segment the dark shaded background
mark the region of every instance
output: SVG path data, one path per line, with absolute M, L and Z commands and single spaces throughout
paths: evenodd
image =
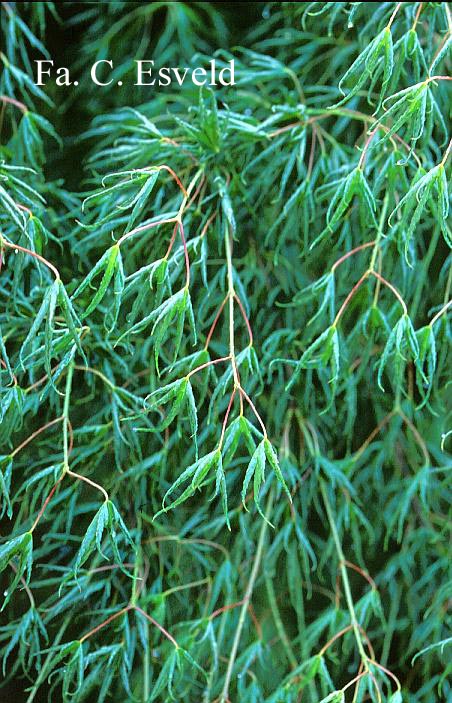
M 82 95 L 72 87 L 60 87 L 52 97 L 58 108 L 56 113 L 41 105 L 41 112 L 51 120 L 64 142 L 64 149 L 57 149 L 49 142 L 48 146 L 50 150 L 47 168 L 51 165 L 53 179 L 63 177 L 68 190 L 79 191 L 84 175 L 82 165 L 90 148 L 89 141 L 76 138 L 90 126 L 94 114 L 89 99 L 84 99 Z M 83 35 L 87 28 L 87 22 L 73 25 L 69 22 L 77 15 L 86 9 L 87 5 L 97 5 L 101 14 L 103 5 L 108 4 L 101 1 L 80 3 L 72 2 L 57 2 L 57 10 L 62 22 L 58 22 L 49 14 L 45 44 L 54 62 L 54 67 L 65 66 L 71 69 L 80 57 L 79 50 Z M 224 47 L 230 48 L 244 43 L 244 38 L 259 20 L 265 7 L 265 3 L 253 2 L 212 2 L 203 4 L 215 6 L 222 14 L 230 35 L 225 38 Z M 95 90 L 102 91 L 102 106 L 105 113 L 117 106 L 116 94 L 95 86 Z M 153 31 L 158 36 L 160 28 L 163 24 L 165 9 L 156 15 Z M 137 89 L 133 95 L 134 103 L 127 99 L 123 104 L 135 106 L 143 103 L 143 95 Z M 144 4 L 129 1 L 123 11 L 125 15 L 130 10 L 130 6 Z M 49 93 L 55 81 L 49 79 L 49 85 L 44 89 Z M 77 80 L 78 76 L 74 73 L 71 78 Z M 67 101 L 71 104 L 68 110 Z M 133 53 L 130 46 L 128 52 Z M 96 61 L 93 55 L 92 62 Z M 110 57 L 115 62 L 115 57 Z

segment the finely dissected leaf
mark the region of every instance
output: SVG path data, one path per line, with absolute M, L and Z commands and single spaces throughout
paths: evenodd
M 122 559 L 118 549 L 116 528 L 119 528 L 120 533 L 124 536 L 129 543 L 133 546 L 133 541 L 121 517 L 113 503 L 109 500 L 106 500 L 98 511 L 88 527 L 77 554 L 73 570 L 75 577 L 79 570 L 96 548 L 103 558 L 108 559 L 102 551 L 102 541 L 105 530 L 108 532 L 110 545 L 113 551 L 116 561 L 127 574 L 129 573 L 122 566 Z
M 386 141 L 399 131 L 402 127 L 406 126 L 409 138 L 413 146 L 421 137 L 423 133 L 425 125 L 427 113 L 434 109 L 434 105 L 429 86 L 427 82 L 421 82 L 395 93 L 386 99 L 385 103 L 390 101 L 392 103 L 378 120 L 377 124 L 381 123 L 384 119 L 385 125 L 389 118 L 393 122 L 386 131 L 381 141 Z
M 93 280 L 99 273 L 103 272 L 99 285 L 94 295 L 89 302 L 81 317 L 82 320 L 89 315 L 98 305 L 102 300 L 107 290 L 114 273 L 119 251 L 118 245 L 114 245 L 105 252 L 73 294 L 72 299 L 78 298 L 88 286 L 91 286 Z
M 243 439 L 249 453 L 254 453 L 256 446 L 255 440 L 253 436 L 256 432 L 254 427 L 244 416 L 240 416 L 231 423 L 226 432 L 223 448 L 224 465 L 229 465 L 231 462 L 236 452 L 239 445 L 240 439 Z
M 401 231 L 405 247 L 405 256 L 408 262 L 408 248 L 419 221 L 424 213 L 428 204 L 436 210 L 442 230 L 447 242 L 449 235 L 447 221 L 449 210 L 449 201 L 448 186 L 444 166 L 440 164 L 428 172 L 416 178 L 413 184 L 397 205 L 393 212 L 391 217 L 403 207 L 402 218 L 398 226 Z M 437 197 L 437 203 L 432 199 L 436 191 Z
M 419 349 L 419 353 L 416 362 L 416 377 L 418 389 L 423 397 L 423 401 L 420 407 L 427 403 L 431 392 L 435 372 L 437 364 L 437 360 L 436 339 L 431 325 L 419 329 L 416 333 Z
M 339 340 L 337 328 L 333 325 L 316 338 L 305 351 L 295 366 L 295 370 L 287 386 L 288 391 L 297 381 L 302 369 L 325 367 L 331 361 L 333 375 L 331 381 L 334 383 L 337 379 L 340 363 Z
M 254 501 L 257 509 L 264 519 L 268 520 L 262 511 L 260 504 L 259 497 L 261 488 L 265 480 L 265 471 L 266 459 L 269 455 L 273 458 L 269 460 L 279 480 L 287 492 L 287 488 L 279 468 L 277 460 L 273 457 L 268 448 L 268 440 L 265 439 L 260 442 L 252 456 L 247 468 L 244 478 L 241 492 L 242 504 L 246 509 L 246 498 L 248 487 L 253 478 L 253 487 Z
M 389 336 L 380 359 L 378 370 L 378 385 L 383 391 L 382 380 L 382 376 L 391 354 L 395 352 L 396 358 L 406 360 L 405 354 L 409 353 L 415 362 L 419 359 L 419 346 L 412 323 L 408 315 L 404 314 L 398 321 L 392 330 Z M 396 382 L 398 382 L 397 374 L 396 376 Z
M 25 395 L 22 389 L 15 385 L 0 395 L 0 443 L 8 442 L 12 433 L 17 431 L 22 427 L 22 423 L 24 408 Z
M 2 496 L 2 508 L 0 512 L 0 518 L 6 513 L 10 520 L 12 516 L 12 506 L 10 498 L 12 467 L 12 456 L 0 456 L 0 489 Z
M 76 345 L 78 351 L 86 363 L 87 363 L 86 357 L 82 346 L 79 333 L 77 329 L 77 326 L 81 328 L 82 324 L 78 318 L 71 301 L 61 281 L 60 280 L 58 291 L 58 302 L 71 335 Z
M 144 208 L 149 197 L 153 189 L 159 175 L 159 171 L 156 171 L 149 176 L 140 190 L 132 202 L 133 208 L 124 230 L 126 232 L 132 229 L 138 217 Z
M 108 507 L 107 503 L 104 503 L 96 514 L 85 533 L 82 543 L 78 551 L 76 560 L 74 566 L 74 573 L 76 576 L 78 570 L 88 558 L 95 548 L 96 547 L 105 559 L 106 557 L 102 554 L 100 541 L 109 517 L 108 512 Z
M 180 347 L 182 338 L 184 321 L 186 312 L 188 311 L 192 329 L 194 329 L 190 297 L 187 289 L 185 288 L 179 291 L 161 304 L 157 309 L 135 324 L 130 328 L 118 339 L 117 343 L 130 334 L 137 334 L 147 328 L 152 321 L 154 323 L 151 332 L 153 337 L 154 345 L 154 358 L 156 370 L 158 371 L 158 361 L 163 340 L 176 321 L 174 347 L 174 359 L 175 361 Z
M 8 658 L 12 652 L 18 649 L 18 659 L 25 670 L 30 670 L 36 662 L 37 657 L 39 662 L 41 642 L 43 641 L 48 642 L 48 634 L 41 617 L 35 607 L 31 606 L 29 610 L 25 613 L 19 621 L 14 623 L 14 632 L 8 645 L 4 650 L 2 672 L 5 677 Z
M 131 536 L 120 514 L 115 506 L 111 501 L 107 501 L 109 517 L 107 527 L 110 537 L 110 541 L 113 552 L 116 559 L 119 564 L 122 565 L 122 559 L 118 549 L 116 528 L 118 528 L 121 534 L 133 549 L 135 547 Z M 121 566 L 122 570 L 128 575 L 130 575 L 128 571 Z
M 155 284 L 157 287 L 161 285 L 165 279 L 165 276 L 167 271 L 168 263 L 166 259 L 160 259 L 153 263 L 149 270 L 149 285 L 152 290 L 154 286 L 154 278 L 155 280 Z
M 358 195 L 360 204 L 366 217 L 371 225 L 377 227 L 376 217 L 375 219 L 376 203 L 375 198 L 364 175 L 362 168 L 358 165 L 345 179 L 341 180 L 327 211 L 327 226 L 315 240 L 311 244 L 312 249 L 326 236 L 333 231 L 344 215 L 351 204 L 354 197 Z
M 1 329 L 0 325 L 0 353 L 4 366 L 7 370 L 9 375 L 10 381 L 14 382 L 14 375 L 6 348 Z M 1 381 L 0 386 L 1 388 Z
M 197 441 L 198 425 L 198 417 L 195 397 L 194 396 L 192 386 L 189 380 L 186 385 L 186 389 L 187 405 L 190 425 L 191 431 L 191 437 L 193 438 L 195 445 L 195 452 L 196 460 L 198 457 L 198 445 Z
M 0 572 L 4 571 L 12 560 L 15 565 L 13 573 L 14 577 L 9 587 L 4 593 L 5 598 L 2 606 L 2 610 L 6 607 L 21 579 L 24 578 L 27 584 L 30 581 L 33 558 L 33 544 L 32 535 L 29 531 L 8 541 L 0 547 Z
M 193 411 L 190 408 L 190 396 L 191 388 L 190 383 L 187 378 L 183 378 L 153 392 L 148 398 L 148 403 L 150 407 L 163 406 L 172 401 L 172 404 L 163 420 L 158 425 L 154 427 L 152 431 L 156 431 L 160 432 L 166 429 L 170 425 L 181 410 L 186 399 L 189 407 L 189 413 Z
M 292 502 L 292 498 L 286 483 L 282 474 L 277 455 L 272 445 L 266 437 L 263 441 L 266 456 L 267 460 L 273 469 L 276 475 L 278 480 L 285 492 L 290 502 Z
M 221 454 L 220 450 L 216 449 L 196 461 L 183 471 L 167 491 L 163 499 L 163 503 L 164 507 L 157 513 L 156 517 L 162 513 L 172 509 L 184 502 L 200 488 L 210 471 L 218 468 L 221 461 Z M 167 498 L 176 490 L 189 479 L 191 479 L 188 485 L 179 496 L 168 505 L 165 505 Z
M 22 366 L 24 366 L 23 357 L 27 348 L 30 343 L 36 336 L 41 325 L 49 311 L 53 287 L 51 287 L 46 292 L 44 296 L 40 307 L 35 317 L 32 325 L 20 349 L 20 357 Z M 48 350 L 47 334 L 46 335 L 46 356 L 47 358 Z M 49 364 L 51 360 L 46 359 L 46 363 Z
M 379 61 L 383 62 L 383 76 L 380 101 L 383 97 L 392 74 L 394 62 L 392 38 L 391 30 L 386 27 L 369 43 L 346 72 L 339 83 L 339 88 L 344 95 L 343 85 L 348 83 L 352 84 L 351 90 L 344 99 L 337 103 L 334 107 L 341 105 L 352 98 L 362 87 L 369 78 L 371 78 L 378 66 Z
M 158 677 L 156 680 L 151 692 L 150 701 L 158 700 L 164 690 L 167 689 L 171 700 L 175 700 L 172 690 L 173 682 L 176 671 L 179 667 L 180 663 L 178 650 L 176 648 L 166 659 Z

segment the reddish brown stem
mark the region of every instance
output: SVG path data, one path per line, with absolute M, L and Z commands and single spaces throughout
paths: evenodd
M 60 280 L 60 274 L 57 268 L 51 263 L 46 259 L 37 253 L 30 250 L 17 244 L 10 243 L 6 240 L 0 235 L 0 245 L 5 246 L 11 249 L 20 251 L 29 255 L 38 260 L 50 269 L 54 273 L 56 280 Z
M 353 630 L 353 625 L 349 625 L 338 632 L 332 637 L 328 641 L 322 648 L 319 652 L 318 656 L 322 657 L 324 654 L 334 642 L 348 632 L 352 630 Z
M 301 121 L 297 121 L 289 124 L 278 129 L 273 132 L 269 133 L 269 138 L 272 138 L 293 128 L 302 124 L 302 122 Z
M 423 2 L 420 2 L 415 16 L 412 28 L 412 30 L 415 30 L 424 4 Z
M 68 458 L 71 454 L 73 449 L 74 441 L 73 430 L 72 425 L 69 419 L 67 418 L 66 417 L 66 422 L 68 427 L 69 433 L 69 441 L 68 454 Z
M 351 256 L 360 251 L 371 246 L 375 245 L 376 241 L 375 240 L 365 243 L 356 247 L 339 258 L 333 265 L 330 272 L 333 272 L 347 259 Z
M 448 81 L 452 80 L 452 76 L 449 76 L 438 75 L 430 77 L 424 82 L 428 83 L 435 80 L 439 81 L 440 80 L 444 80 Z
M 13 105 L 18 108 L 25 114 L 28 110 L 28 109 L 25 104 L 14 98 L 4 95 L 0 95 L 0 100 L 1 102 Z
M 63 421 L 63 416 L 60 416 L 49 422 L 44 425 L 34 432 L 17 447 L 11 452 L 10 456 L 13 457 L 32 441 L 36 437 L 50 427 L 59 422 Z
M 200 238 L 204 237 L 210 225 L 214 220 L 218 214 L 218 210 L 215 210 L 206 222 L 201 231 Z
M 178 228 L 178 223 L 177 221 L 173 229 L 173 233 L 170 240 L 167 251 L 165 255 L 164 259 L 167 259 L 172 249 L 177 234 Z
M 425 465 L 429 466 L 431 463 L 430 455 L 423 439 L 419 432 L 415 426 L 407 416 L 399 409 L 398 413 L 404 422 L 408 427 L 411 431 L 417 443 L 421 450 L 424 457 Z
M 204 175 L 201 179 L 199 184 L 196 189 L 194 194 L 186 206 L 188 210 L 189 209 L 198 196 L 201 190 L 205 183 L 205 180 Z
M 407 307 L 402 297 L 395 287 L 389 282 L 385 279 L 377 272 L 373 270 L 365 274 L 369 273 L 374 276 L 379 280 L 387 287 L 391 290 L 401 305 L 403 309 L 404 315 L 407 315 L 408 313 Z
M 347 683 L 341 690 L 344 691 L 346 690 L 354 684 L 356 683 L 362 678 L 368 675 L 369 674 L 368 670 L 360 673 Z
M 226 412 L 222 427 L 221 435 L 219 443 L 219 449 L 221 449 L 223 442 L 229 416 L 233 403 L 236 392 L 236 388 L 234 388 L 231 395 Z
M 49 494 L 45 500 L 38 515 L 29 532 L 32 533 L 36 527 L 40 520 L 47 506 L 56 490 L 62 479 L 62 476 L 55 484 L 51 490 Z
M 217 312 L 206 339 L 205 349 L 207 350 L 208 347 L 210 343 L 211 339 L 222 312 L 226 303 L 228 299 L 228 296 L 226 296 L 220 306 Z
M 378 703 L 382 703 L 381 691 L 380 690 L 377 680 L 373 673 L 370 670 L 368 673 L 376 691 Z
M 243 605 L 244 601 L 245 600 L 242 600 L 232 604 L 226 605 L 216 610 L 209 616 L 209 620 L 212 620 L 219 615 L 227 611 L 235 608 L 241 605 Z
M 377 127 L 369 134 L 362 151 L 358 164 L 358 168 L 362 170 L 364 166 L 365 158 L 370 145 L 373 138 L 377 132 L 378 131 L 378 127 Z
M 370 664 L 372 664 L 389 676 L 395 682 L 397 687 L 400 692 L 401 689 L 401 685 L 399 680 L 391 671 L 386 668 L 381 664 L 372 659 L 369 658 L 368 660 Z
M 163 224 L 173 223 L 173 222 L 177 221 L 176 218 L 169 218 L 142 225 L 141 225 L 126 233 L 117 241 L 117 245 L 119 246 L 127 239 L 133 236 L 138 233 L 143 232 Z
M 84 482 L 85 482 L 94 488 L 98 490 L 104 495 L 105 501 L 108 501 L 109 499 L 108 493 L 106 491 L 103 487 L 90 479 L 82 475 L 76 473 L 69 469 L 67 469 L 66 472 L 67 474 Z
M 452 300 L 449 300 L 447 304 L 443 306 L 435 316 L 434 316 L 429 324 L 431 328 L 435 323 L 441 316 L 441 315 L 447 311 L 452 304 Z
M 441 162 L 441 164 L 443 167 L 446 163 L 450 153 L 452 146 L 452 139 L 450 140 L 443 158 Z
M 230 356 L 226 356 L 228 357 L 224 357 L 213 360 L 210 361 L 205 363 L 194 369 L 187 374 L 187 378 L 189 378 L 196 373 L 212 365 L 222 362 L 230 360 Z
M 347 560 L 343 560 L 343 564 L 360 574 L 365 580 L 369 583 L 373 590 L 377 590 L 376 582 L 371 578 L 369 574 L 361 568 L 353 563 Z
M 369 274 L 369 271 L 366 271 L 349 293 L 346 298 L 335 318 L 333 325 L 335 327 L 340 319 L 342 315 L 349 303 Z
M 90 637 L 111 622 L 130 610 L 133 606 L 129 605 L 109 617 L 80 638 L 79 642 L 81 643 Z
M 177 648 L 178 650 L 179 646 L 177 642 L 168 631 L 153 618 L 137 605 L 131 606 L 140 613 L 147 619 L 156 627 L 157 627 L 164 636 Z
M 403 3 L 402 2 L 398 2 L 400 3 L 397 3 L 396 7 L 393 12 L 386 28 L 389 29 L 390 29 L 395 18 L 399 10 Z
M 177 175 L 173 170 L 173 169 L 168 166 L 164 164 L 157 167 L 155 168 L 158 170 L 166 170 L 173 178 L 176 182 L 181 191 L 183 192 L 184 196 L 187 196 L 187 192 L 181 181 Z
M 14 373 L 11 372 L 12 379 L 15 386 L 17 386 L 18 385 L 17 378 L 14 374 Z M 8 368 L 5 362 L 1 359 L 0 360 L 0 366 L 2 366 L 6 371 Z
M 247 316 L 243 305 L 237 293 L 234 293 L 234 296 L 237 302 L 243 317 L 247 330 L 249 337 L 249 346 L 253 346 L 253 335 L 249 320 Z
M 179 226 L 179 231 L 181 238 L 183 246 L 185 262 L 186 272 L 186 288 L 188 289 L 190 281 L 190 267 L 188 251 L 187 247 L 186 242 L 182 220 L 180 220 L 178 224 Z
M 25 212 L 31 217 L 33 216 L 33 214 L 31 210 L 27 207 L 19 203 L 15 202 L 16 207 L 17 207 Z
M 35 606 L 35 602 L 34 597 L 31 590 L 25 580 L 23 576 L 19 577 L 23 587 L 23 588 L 27 594 L 31 607 L 34 608 Z M 18 570 L 16 566 L 10 560 L 9 565 L 17 575 Z
M 379 433 L 395 414 L 393 410 L 383 418 L 383 419 L 374 429 L 363 443 L 355 453 L 354 457 L 355 462 L 363 452 L 372 441 Z
M 264 436 L 264 438 L 267 438 L 267 432 L 265 426 L 263 422 L 252 401 L 242 387 L 240 385 L 239 390 L 240 394 L 244 397 L 250 406 L 258 421 L 262 429 Z

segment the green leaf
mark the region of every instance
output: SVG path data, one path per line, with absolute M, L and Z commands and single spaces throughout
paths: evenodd
M 72 296 L 72 299 L 77 298 L 91 283 L 98 274 L 103 271 L 103 275 L 99 285 L 95 293 L 81 317 L 82 320 L 89 315 L 98 305 L 102 300 L 108 288 L 110 282 L 115 270 L 116 262 L 119 252 L 119 246 L 115 244 L 107 250 L 78 287 Z
M 331 381 L 334 385 L 338 377 L 340 362 L 339 340 L 337 328 L 333 324 L 319 335 L 307 348 L 295 366 L 295 370 L 286 388 L 288 392 L 298 379 L 302 369 L 317 368 L 325 368 L 330 361 L 333 373 Z
M 36 337 L 43 321 L 48 313 L 50 305 L 50 301 L 52 294 L 53 286 L 48 288 L 44 296 L 40 307 L 35 317 L 32 325 L 20 349 L 19 356 L 22 368 L 25 369 L 23 357 L 28 346 Z M 46 342 L 46 358 L 48 353 L 48 343 Z M 48 364 L 50 360 L 46 359 L 46 363 Z M 46 335 L 46 339 L 47 341 L 47 333 Z
M 181 504 L 194 494 L 197 489 L 200 489 L 210 470 L 217 469 L 221 462 L 221 451 L 217 449 L 200 458 L 183 471 L 165 494 L 162 502 L 163 508 L 155 515 L 154 519 L 161 514 L 170 510 Z M 167 498 L 177 490 L 182 484 L 186 483 L 190 479 L 191 479 L 188 485 L 179 496 L 168 505 L 165 505 Z
M 58 291 L 58 302 L 69 330 L 76 346 L 85 363 L 88 364 L 81 342 L 79 334 L 77 330 L 77 326 L 81 328 L 82 324 L 78 318 L 71 301 L 62 282 L 60 280 Z
M 263 442 L 265 450 L 265 454 L 268 462 L 273 469 L 278 480 L 286 494 L 290 502 L 292 503 L 292 497 L 282 474 L 277 455 L 273 447 L 268 438 L 264 438 Z
M 192 387 L 190 381 L 187 381 L 186 388 L 186 392 L 187 406 L 190 425 L 191 431 L 191 438 L 193 439 L 195 447 L 195 458 L 198 459 L 198 445 L 197 441 L 198 425 L 198 417 L 196 403 L 194 396 Z
M 150 702 L 160 699 L 161 701 L 161 695 L 164 690 L 167 689 L 171 700 L 176 700 L 172 690 L 176 669 L 180 668 L 179 654 L 177 649 L 174 649 L 166 658 L 159 675 L 152 689 L 150 697 Z
M 383 82 L 382 80 L 380 103 L 392 74 L 394 65 L 392 37 L 390 28 L 386 27 L 369 43 L 346 72 L 339 83 L 339 90 L 345 95 L 343 88 L 344 84 L 351 84 L 352 87 L 345 97 L 333 106 L 335 108 L 343 104 L 349 100 L 360 91 L 365 82 L 370 78 L 378 67 L 379 60 L 383 63 Z
M 6 513 L 10 520 L 12 516 L 12 505 L 10 499 L 11 482 L 12 472 L 12 457 L 8 455 L 6 456 L 0 456 L 0 491 L 3 497 L 3 505 L 0 514 L 0 519 Z
M 172 402 L 171 406 L 164 419 L 157 425 L 153 428 L 152 432 L 162 432 L 170 425 L 181 410 L 186 399 L 188 404 L 190 404 L 190 400 L 188 388 L 190 384 L 187 377 L 185 377 L 153 392 L 148 398 L 149 407 L 154 407 L 166 405 L 170 401 Z
M 390 216 L 390 222 L 395 213 L 402 209 L 402 218 L 397 228 L 402 232 L 405 249 L 405 256 L 407 263 L 412 265 L 408 258 L 408 248 L 421 218 L 429 205 L 436 214 L 446 240 L 449 244 L 449 230 L 447 224 L 447 220 L 449 212 L 449 201 L 448 186 L 444 166 L 440 164 L 426 173 L 419 171 L 413 183 L 408 191 L 398 203 Z M 438 200 L 433 197 L 436 191 Z
M 119 513 L 114 505 L 110 500 L 106 500 L 98 511 L 88 527 L 77 554 L 73 569 L 73 572 L 76 577 L 79 570 L 96 548 L 100 554 L 105 559 L 109 559 L 102 553 L 102 541 L 103 535 L 106 529 L 109 536 L 110 545 L 113 551 L 115 558 L 120 566 L 121 570 L 130 576 L 129 572 L 122 566 L 123 562 L 118 549 L 116 527 L 124 537 L 133 547 L 133 542 L 129 533 Z
M 148 199 L 159 176 L 159 171 L 157 170 L 149 176 L 140 190 L 134 199 L 134 206 L 131 213 L 124 230 L 124 232 L 130 231 L 133 227 L 139 215 L 141 214 L 145 207 Z
M 419 346 L 413 326 L 410 319 L 405 313 L 398 321 L 392 330 L 389 336 L 380 359 L 378 370 L 378 384 L 381 390 L 385 391 L 382 384 L 382 376 L 385 368 L 391 355 L 395 352 L 396 358 L 405 362 L 407 359 L 406 355 L 408 351 L 415 362 L 419 359 Z M 395 378 L 397 383 L 400 381 L 398 372 Z
M 5 598 L 1 610 L 5 608 L 22 577 L 28 585 L 30 580 L 33 557 L 33 542 L 31 532 L 27 532 L 8 541 L 0 547 L 0 573 L 5 570 L 11 560 L 15 565 L 15 570 L 14 577 L 11 584 L 4 594 Z
M 254 501 L 257 509 L 261 516 L 268 522 L 268 521 L 260 506 L 259 498 L 260 490 L 265 480 L 266 449 L 265 439 L 260 442 L 252 456 L 246 471 L 242 486 L 241 495 L 242 503 L 246 511 L 246 494 L 252 478 L 253 480 L 253 487 Z
M 312 249 L 329 234 L 332 233 L 350 206 L 354 197 L 358 196 L 364 217 L 370 226 L 377 228 L 377 222 L 375 217 L 376 207 L 376 203 L 375 198 L 360 166 L 356 166 L 343 180 L 339 181 L 339 185 L 329 205 L 327 213 L 327 227 L 315 238 L 310 247 Z

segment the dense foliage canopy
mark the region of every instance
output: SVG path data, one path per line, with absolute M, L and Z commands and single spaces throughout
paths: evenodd
M 275 2 L 265 3 L 145 2 L 74 3 L 6 2 L 2 3 L 0 215 L 0 483 L 2 602 L 0 653 L 6 689 L 18 701 L 183 701 L 188 703 L 411 702 L 449 701 L 452 585 L 450 540 L 451 448 L 449 350 L 452 276 L 449 207 L 452 15 L 448 3 Z M 128 78 L 137 58 L 168 66 L 206 66 L 214 55 L 220 69 L 235 60 L 235 86 L 199 89 L 190 82 L 165 88 L 135 86 Z M 79 86 L 34 85 L 35 59 L 50 58 L 74 72 Z M 113 85 L 98 87 L 88 80 L 90 65 L 105 57 L 114 61 Z

